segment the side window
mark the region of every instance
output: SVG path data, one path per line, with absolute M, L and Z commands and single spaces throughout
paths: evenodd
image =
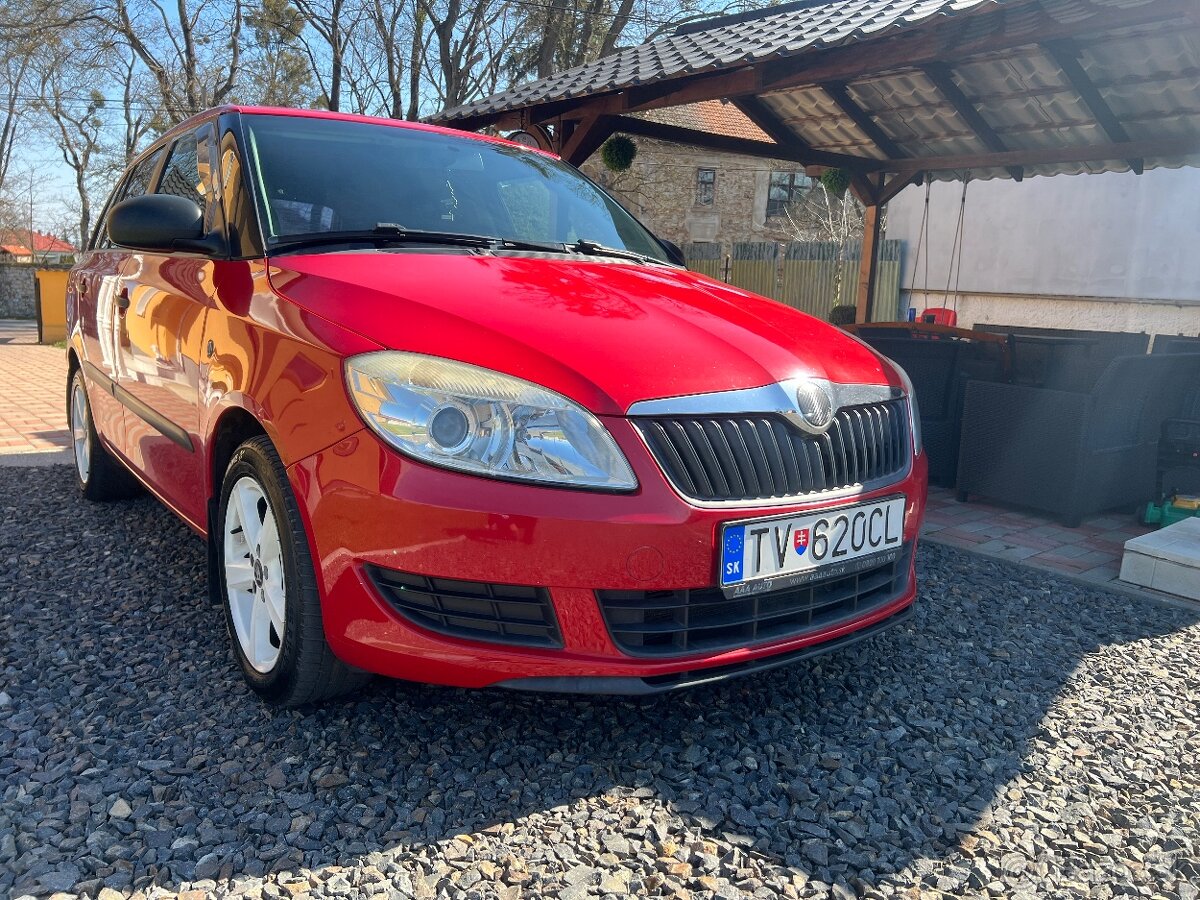
M 206 187 L 200 176 L 196 134 L 187 134 L 177 141 L 172 150 L 158 187 L 157 193 L 174 195 L 194 201 L 203 208 L 206 202 Z
M 137 163 L 130 169 L 124 180 L 113 193 L 100 218 L 92 243 L 93 249 L 104 249 L 113 247 L 107 236 L 107 218 L 109 210 L 118 203 L 131 197 L 141 196 L 148 192 L 151 180 L 164 151 L 160 148 Z

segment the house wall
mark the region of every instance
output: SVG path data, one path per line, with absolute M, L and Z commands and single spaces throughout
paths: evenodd
M 604 165 L 597 151 L 582 166 L 583 171 L 619 198 L 655 234 L 681 245 L 696 242 L 721 243 L 728 254 L 733 243 L 741 241 L 789 241 L 797 238 L 786 230 L 787 220 L 766 218 L 767 195 L 771 171 L 800 171 L 797 163 L 758 159 L 668 143 L 642 137 L 634 137 L 638 152 L 629 171 L 613 174 Z M 704 207 L 696 203 L 697 172 L 700 167 L 717 170 L 713 205 Z
M 1021 183 L 1004 180 L 969 183 L 965 205 L 958 307 L 960 323 L 981 322 L 1198 334 L 1200 324 L 1200 169 L 1155 169 L 1138 176 L 1130 173 L 1029 178 Z M 902 290 L 913 288 L 912 307 L 946 305 L 945 292 L 962 193 L 962 183 L 936 183 L 930 187 L 929 235 L 917 260 L 925 195 L 923 187 L 908 187 L 888 205 L 888 237 L 904 239 L 907 252 L 901 278 Z

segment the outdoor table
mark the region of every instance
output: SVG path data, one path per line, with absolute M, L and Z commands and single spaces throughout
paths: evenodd
M 1004 380 L 1009 379 L 1012 368 L 1011 345 L 1007 334 L 977 330 L 935 323 L 905 322 L 883 322 L 848 324 L 840 326 L 845 331 L 858 335 L 876 334 L 918 340 L 936 340 L 963 341 L 999 345 L 999 354 Z

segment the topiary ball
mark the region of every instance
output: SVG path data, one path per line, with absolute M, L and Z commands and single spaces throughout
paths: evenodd
M 631 139 L 623 135 L 616 135 L 606 140 L 601 149 L 601 156 L 605 167 L 614 172 L 623 172 L 630 168 L 637 154 L 637 146 Z
M 829 193 L 839 198 L 843 197 L 851 182 L 850 173 L 844 169 L 836 168 L 831 168 L 823 171 L 819 180 Z

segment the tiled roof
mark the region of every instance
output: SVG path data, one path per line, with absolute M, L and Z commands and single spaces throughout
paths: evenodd
M 449 109 L 433 117 L 440 123 L 517 108 L 535 103 L 575 98 L 604 91 L 620 89 L 670 77 L 737 67 L 768 58 L 785 58 L 806 51 L 875 38 L 889 30 L 909 26 L 940 15 L 955 15 L 1002 0 L 839 0 L 835 2 L 801 2 L 719 20 L 715 26 L 700 30 L 684 29 L 670 37 L 619 51 L 594 62 L 583 64 L 541 80 L 521 85 L 472 104 Z
M 955 160 L 982 160 L 990 154 L 1009 154 L 1005 160 L 971 168 L 970 178 L 1064 174 L 1200 165 L 1200 97 L 1195 76 L 1200 69 L 1200 24 L 1194 0 L 810 0 L 711 21 L 438 115 L 437 122 L 476 129 L 507 114 L 530 114 L 530 121 L 544 121 L 592 99 L 604 115 L 603 95 L 642 96 L 633 115 L 695 131 L 738 136 L 752 127 L 733 105 L 711 101 L 668 107 L 675 86 L 697 87 L 688 97 L 703 96 L 703 74 L 716 74 L 715 85 L 743 84 L 730 94 L 754 101 L 763 127 L 776 136 L 786 130 L 804 152 L 859 161 L 867 168 L 896 173 L 932 172 L 936 178 L 961 178 L 966 166 Z M 879 63 L 869 53 L 837 55 L 846 74 L 834 85 L 816 75 L 827 48 L 861 45 L 927 27 L 930 39 L 911 34 L 879 46 Z M 1115 143 L 1140 148 L 1131 160 L 1087 155 Z M 943 47 L 910 64 L 910 47 Z M 989 46 L 984 37 L 1000 31 L 1012 41 Z M 959 34 L 932 28 L 948 18 Z M 773 70 L 791 73 L 784 83 L 767 77 Z M 725 80 L 733 71 L 765 79 Z M 744 85 L 777 84 L 757 93 Z
M 707 133 L 770 143 L 770 138 L 734 105 L 717 99 L 684 105 L 650 110 L 637 115 L 651 121 Z
M 0 236 L 0 249 L 14 256 L 27 256 L 35 254 L 54 253 L 73 253 L 77 250 L 73 245 L 56 237 L 38 232 L 18 231 Z M 32 252 L 28 245 L 31 241 L 33 247 Z
M 75 252 L 75 247 L 69 243 L 54 236 L 35 232 L 33 236 L 34 248 L 35 252 L 42 253 L 48 252 L 67 253 Z

